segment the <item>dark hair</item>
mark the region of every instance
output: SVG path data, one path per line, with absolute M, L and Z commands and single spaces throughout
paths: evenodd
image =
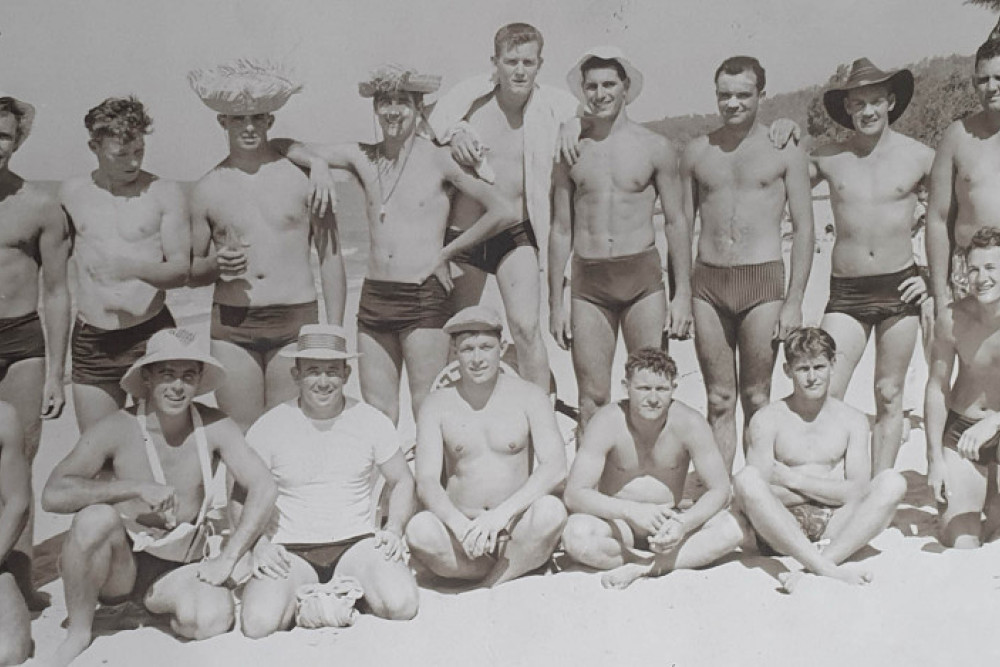
M 591 56 L 580 65 L 581 75 L 585 78 L 588 71 L 595 69 L 614 69 L 622 82 L 629 81 L 626 71 L 619 61 L 614 59 L 606 59 L 595 56 Z
M 830 362 L 834 361 L 836 352 L 836 344 L 832 336 L 824 330 L 817 327 L 803 327 L 793 331 L 784 341 L 784 350 L 786 362 L 791 365 L 798 360 L 814 358 L 821 356 L 826 357 Z
M 418 110 L 423 108 L 423 103 L 424 93 L 409 91 L 390 90 L 377 92 L 372 98 L 373 106 L 377 107 L 379 101 L 390 95 L 401 93 L 408 95 L 411 99 Z
M 967 253 L 976 248 L 983 249 L 993 247 L 1000 247 L 1000 228 L 993 226 L 985 226 L 976 231 L 970 240 Z
M 14 116 L 17 124 L 17 134 L 16 139 L 20 139 L 22 135 L 22 126 L 25 115 L 14 99 L 9 97 L 0 98 L 0 116 L 7 114 Z
M 720 74 L 724 73 L 728 75 L 737 75 L 747 71 L 751 72 L 755 75 L 757 89 L 759 93 L 764 91 L 766 83 L 766 75 L 764 69 L 756 58 L 748 56 L 734 56 L 726 59 L 717 69 L 713 80 L 717 83 Z
M 677 367 L 673 359 L 664 351 L 655 347 L 644 347 L 628 355 L 625 365 L 625 378 L 629 381 L 639 370 L 648 370 L 654 373 L 664 375 L 670 382 L 677 378 Z
M 85 118 L 85 125 L 90 134 L 92 140 L 99 141 L 107 137 L 115 138 L 125 143 L 131 142 L 151 132 L 152 119 L 146 112 L 142 103 L 134 95 L 126 98 L 108 98 L 88 112 Z
M 525 43 L 536 42 L 539 47 L 539 56 L 544 45 L 544 40 L 540 30 L 529 24 L 516 22 L 502 26 L 495 35 L 494 40 L 494 55 L 500 56 L 502 50 L 513 48 Z
M 993 39 L 991 38 L 982 44 L 976 51 L 974 63 L 976 67 L 982 61 L 1000 57 L 1000 39 Z

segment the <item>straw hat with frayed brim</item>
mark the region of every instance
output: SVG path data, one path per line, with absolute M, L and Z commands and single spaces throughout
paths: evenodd
M 569 89 L 581 102 L 586 103 L 583 87 L 583 74 L 580 67 L 589 59 L 594 57 L 606 60 L 614 60 L 622 66 L 629 80 L 629 87 L 625 103 L 630 103 L 637 98 L 643 88 L 643 75 L 631 62 L 618 47 L 608 46 L 602 46 L 593 48 L 584 53 L 567 74 L 566 79 Z
M 20 147 L 30 133 L 35 116 L 35 107 L 29 103 L 25 102 L 5 93 L 0 90 L 0 100 L 9 100 L 18 111 L 21 116 L 19 123 L 19 133 L 15 145 L 15 150 Z
M 904 69 L 887 72 L 879 69 L 868 58 L 860 58 L 853 63 L 847 80 L 841 85 L 828 90 L 824 93 L 823 100 L 826 111 L 835 122 L 850 129 L 855 129 L 851 118 L 843 105 L 849 91 L 871 85 L 886 83 L 895 98 L 895 104 L 888 114 L 889 124 L 894 123 L 903 113 L 911 101 L 914 93 L 914 77 L 910 70 Z
M 280 356 L 291 358 L 299 358 L 323 360 L 355 359 L 362 355 L 355 353 L 349 352 L 347 346 L 347 332 L 343 327 L 325 324 L 308 324 L 301 327 L 295 349 L 285 349 L 279 352 Z
M 225 377 L 225 369 L 221 363 L 205 351 L 197 336 L 191 331 L 179 328 L 159 330 L 148 340 L 146 347 L 146 354 L 135 362 L 121 379 L 120 385 L 125 391 L 133 396 L 142 397 L 146 394 L 146 388 L 141 372 L 142 367 L 161 362 L 182 360 L 201 362 L 203 366 L 200 380 L 195 395 L 201 395 L 212 391 L 221 385 Z
M 251 115 L 275 112 L 283 106 L 291 96 L 302 90 L 302 85 L 292 80 L 289 70 L 281 65 L 269 62 L 242 59 L 229 64 L 220 65 L 209 70 L 194 70 L 188 73 L 188 83 L 202 101 L 212 110 L 225 115 Z
M 438 75 L 420 74 L 414 69 L 408 69 L 398 64 L 390 63 L 382 65 L 371 71 L 367 81 L 359 82 L 358 87 L 360 96 L 364 98 L 372 98 L 379 94 L 395 92 L 407 92 L 423 94 L 435 93 L 440 87 L 442 77 Z

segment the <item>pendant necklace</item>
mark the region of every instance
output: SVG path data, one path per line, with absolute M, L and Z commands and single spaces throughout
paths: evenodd
M 386 165 L 384 171 L 387 177 L 394 163 L 399 160 L 390 161 L 383 151 L 383 145 L 379 145 L 378 150 L 378 157 L 377 172 L 380 194 L 382 198 L 380 213 L 380 222 L 384 224 L 386 217 L 386 205 L 393 195 L 399 183 L 413 149 L 416 138 L 415 136 L 410 139 L 411 141 L 395 179 L 387 195 L 383 195 L 382 179 L 383 171 L 381 164 L 384 161 Z

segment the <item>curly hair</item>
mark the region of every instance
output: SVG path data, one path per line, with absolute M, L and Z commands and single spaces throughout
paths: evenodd
M 677 367 L 673 359 L 664 351 L 655 347 L 645 347 L 629 354 L 625 364 L 625 379 L 630 380 L 639 370 L 648 370 L 656 374 L 661 374 L 672 382 L 677 376 Z
M 532 25 L 525 23 L 512 23 L 502 26 L 495 35 L 494 42 L 494 52 L 496 56 L 501 55 L 502 50 L 515 48 L 523 44 L 533 42 L 537 43 L 539 47 L 539 54 L 540 56 L 544 45 L 544 40 L 540 31 Z
M 152 118 L 147 114 L 143 105 L 134 95 L 126 98 L 108 98 L 88 112 L 84 122 L 92 140 L 99 141 L 108 137 L 117 139 L 125 143 L 131 142 L 151 132 Z
M 967 252 L 975 248 L 979 248 L 1000 247 L 1000 228 L 993 226 L 986 226 L 977 230 L 970 240 Z
M 786 362 L 791 365 L 799 360 L 816 358 L 821 356 L 832 362 L 835 358 L 836 352 L 836 344 L 832 336 L 821 328 L 815 327 L 802 327 L 793 331 L 784 341 L 784 351 Z
M 749 71 L 754 74 L 756 81 L 756 86 L 758 93 L 763 92 L 766 84 L 766 74 L 764 69 L 760 63 L 756 58 L 748 56 L 734 56 L 726 59 L 717 69 L 713 79 L 716 83 L 722 73 L 733 76 Z

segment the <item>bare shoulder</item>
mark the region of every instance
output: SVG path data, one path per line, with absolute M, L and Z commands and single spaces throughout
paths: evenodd
M 847 149 L 845 142 L 832 141 L 818 146 L 814 148 L 811 154 L 811 157 L 818 159 L 836 156 L 844 153 Z
M 61 224 L 64 219 L 61 206 L 56 194 L 50 189 L 26 180 L 16 196 L 20 213 L 41 227 L 51 224 Z
M 628 409 L 626 401 L 614 401 L 603 406 L 596 411 L 588 423 L 586 431 L 580 445 L 592 448 L 610 449 L 621 439 L 629 434 L 625 413 Z
M 708 424 L 706 419 L 699 411 L 685 403 L 675 399 L 670 403 L 670 409 L 668 413 L 668 421 L 670 425 L 681 430 L 683 432 L 688 432 L 693 428 L 700 428 Z
M 827 405 L 835 423 L 840 424 L 847 428 L 852 428 L 864 425 L 866 429 L 868 425 L 868 419 L 865 413 L 841 400 L 831 396 L 827 400 Z
M 920 159 L 925 160 L 934 156 L 934 150 L 925 144 L 918 140 L 897 132 L 893 133 L 896 145 L 899 149 L 916 159 Z
M 228 428 L 230 425 L 235 426 L 235 422 L 233 422 L 225 412 L 215 407 L 208 406 L 195 400 L 192 404 L 197 410 L 205 426 L 208 427 L 219 425 L 223 428 Z
M 183 189 L 179 182 L 172 180 L 159 177 L 151 174 L 150 188 L 150 192 L 154 194 L 159 198 L 173 199 L 184 196 Z
M 697 161 L 709 146 L 711 134 L 696 137 L 690 140 L 686 145 L 683 151 L 682 158 L 684 164 L 692 165 Z
M 751 419 L 750 423 L 751 427 L 761 427 L 770 424 L 772 428 L 787 420 L 790 414 L 790 410 L 785 399 L 779 399 L 768 404 L 758 410 Z
M 68 202 L 81 191 L 92 186 L 92 176 L 89 174 L 72 177 L 61 182 L 58 191 L 58 200 L 64 204 Z
M 431 416 L 439 417 L 447 412 L 449 407 L 455 400 L 457 395 L 457 390 L 453 387 L 444 387 L 432 391 L 427 395 L 422 404 L 420 411 L 420 416 L 426 417 Z

